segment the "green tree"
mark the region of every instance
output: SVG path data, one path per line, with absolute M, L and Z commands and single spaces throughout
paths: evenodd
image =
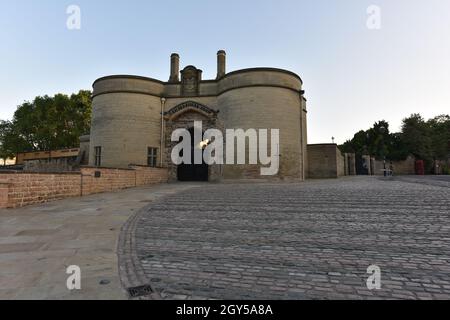
M 389 123 L 383 120 L 382 121 L 376 122 L 373 127 L 365 131 L 363 129 L 355 134 L 352 140 L 347 141 L 339 148 L 344 152 L 353 152 L 359 154 L 369 154 L 374 156 L 380 159 L 383 159 L 390 156 L 392 150 L 391 149 L 393 141 L 392 142 L 392 137 L 389 131 Z
M 9 146 L 4 142 L 6 142 L 11 131 L 11 123 L 7 121 L 0 120 L 0 159 L 1 159 L 5 160 L 3 164 L 6 164 L 6 159 L 11 158 L 15 155 L 9 151 Z
M 432 157 L 435 159 L 447 159 L 450 155 L 450 115 L 441 115 L 427 121 L 427 124 L 431 141 Z
M 369 154 L 379 159 L 400 160 L 406 159 L 408 155 L 412 155 L 421 160 L 425 160 L 426 166 L 430 173 L 433 166 L 433 160 L 447 160 L 450 156 L 450 115 L 441 115 L 427 121 L 424 120 L 420 114 L 412 114 L 410 117 L 403 119 L 401 132 L 397 133 L 389 133 L 389 124 L 383 120 L 375 123 L 372 128 L 365 131 L 361 130 L 354 135 L 353 139 L 347 141 L 339 148 L 344 152 L 353 152 L 359 154 Z
M 403 120 L 402 129 L 402 139 L 408 151 L 418 159 L 425 160 L 428 166 L 430 165 L 433 159 L 432 152 L 432 141 L 430 137 L 430 131 L 428 126 L 426 122 L 420 114 L 412 114 L 411 116 Z
M 79 136 L 88 133 L 90 127 L 91 109 L 91 92 L 83 90 L 69 96 L 62 94 L 57 94 L 52 97 L 46 95 L 37 97 L 31 102 L 26 102 L 19 106 L 14 115 L 12 121 L 8 122 L 3 121 L 2 124 L 8 134 L 4 134 L 0 136 L 0 143 L 5 154 L 15 154 L 20 152 L 42 150 L 51 150 L 75 147 L 79 145 Z
M 403 134 L 401 133 L 394 133 L 390 135 L 390 140 L 389 153 L 387 157 L 387 159 L 392 160 L 404 160 L 411 154 L 405 145 L 404 141 L 403 140 Z
M 389 123 L 383 120 L 374 124 L 372 128 L 367 131 L 367 146 L 369 154 L 370 154 L 380 159 L 383 159 L 389 155 L 390 151 L 391 137 L 389 131 Z

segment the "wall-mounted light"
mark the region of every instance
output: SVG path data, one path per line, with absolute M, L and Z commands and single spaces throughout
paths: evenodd
M 203 149 L 207 147 L 210 143 L 211 141 L 209 139 L 205 139 L 205 140 L 199 143 L 198 147 L 199 149 Z

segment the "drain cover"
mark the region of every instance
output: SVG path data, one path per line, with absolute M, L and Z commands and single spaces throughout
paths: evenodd
M 142 286 L 141 286 L 129 288 L 127 290 L 131 298 L 135 298 L 140 297 L 151 295 L 153 292 L 153 290 L 150 285 L 144 285 Z

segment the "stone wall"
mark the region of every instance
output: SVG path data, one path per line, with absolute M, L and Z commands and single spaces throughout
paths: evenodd
M 101 169 L 93 168 L 84 168 L 81 170 L 82 182 L 82 195 L 86 195 L 105 192 L 110 192 L 122 189 L 129 188 L 137 186 L 137 171 L 130 169 L 115 169 L 105 168 Z M 100 172 L 100 176 L 96 176 L 96 172 Z
M 415 173 L 415 158 L 411 156 L 409 156 L 406 160 L 398 161 L 393 161 L 392 163 L 393 167 L 394 175 L 414 175 Z M 383 168 L 384 170 L 384 165 L 383 160 L 376 160 L 373 162 L 374 166 L 372 174 L 375 175 L 383 175 L 384 173 Z M 390 161 L 386 161 L 386 169 L 389 169 L 390 165 Z
M 4 208 L 14 208 L 39 203 L 47 202 L 80 195 L 80 184 L 81 182 L 79 173 L 60 173 L 56 174 L 38 173 L 0 173 L 0 182 L 3 186 L 1 193 L 0 199 L 3 199 L 0 204 Z
M 168 172 L 166 168 L 151 168 L 144 166 L 130 166 L 135 171 L 136 175 L 136 186 L 143 186 L 148 185 L 168 182 Z
M 433 168 L 433 173 L 439 175 L 446 175 L 450 174 L 450 158 L 447 160 L 438 160 L 434 161 Z
M 345 176 L 345 161 L 344 157 L 339 149 L 340 148 L 336 148 L 336 157 L 337 175 L 338 177 Z
M 38 173 L 10 172 L 0 173 L 0 208 L 14 208 L 57 200 L 71 197 L 75 197 L 98 193 L 116 191 L 122 189 L 159 183 L 167 182 L 168 177 L 166 169 L 134 166 L 129 169 L 86 168 L 82 168 L 80 172 L 64 173 Z
M 167 169 L 159 168 L 153 168 L 142 166 L 130 166 L 129 169 L 102 168 L 100 169 L 92 167 L 82 168 L 81 170 L 82 182 L 82 195 L 86 195 L 98 193 L 117 191 L 117 190 L 167 182 L 168 178 Z M 96 175 L 96 173 L 100 173 L 100 176 Z
M 345 161 L 344 157 L 341 153 L 336 144 L 316 144 L 307 146 L 308 166 L 308 178 L 316 179 L 319 178 L 337 178 L 345 175 Z
M 4 208 L 8 206 L 8 197 L 9 187 L 9 183 L 0 181 L 0 208 Z
M 32 160 L 28 160 L 24 162 L 24 171 L 29 172 L 33 172 L 37 173 L 39 172 L 43 173 L 48 172 L 66 172 L 77 171 L 79 168 L 76 157 L 71 157 L 69 158 L 60 158 L 48 159 Z
M 90 142 L 90 135 L 85 135 L 80 137 L 80 149 L 77 161 L 78 161 L 80 165 L 88 165 L 89 163 Z
M 356 157 L 355 153 L 344 153 L 344 174 L 347 176 L 356 175 Z

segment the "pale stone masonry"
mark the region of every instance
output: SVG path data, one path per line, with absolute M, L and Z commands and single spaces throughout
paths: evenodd
M 315 144 L 307 146 L 308 162 L 309 165 L 308 170 L 308 178 L 337 178 L 346 175 L 354 175 L 356 170 L 354 156 L 347 154 L 342 155 L 336 144 Z
M 194 120 L 201 120 L 205 123 L 204 131 L 210 128 L 241 129 L 280 129 L 280 169 L 276 179 L 286 179 L 305 180 L 307 173 L 307 113 L 302 80 L 298 75 L 290 71 L 273 68 L 253 68 L 226 73 L 226 53 L 222 50 L 217 53 L 218 64 L 217 77 L 213 80 L 202 80 L 202 70 L 192 66 L 187 66 L 180 71 L 180 58 L 178 54 L 171 55 L 171 70 L 168 82 L 139 76 L 121 75 L 102 77 L 93 83 L 93 111 L 89 147 L 89 166 L 97 166 L 101 155 L 101 166 L 125 168 L 131 163 L 148 165 L 148 148 L 157 149 L 158 154 L 157 167 L 168 167 L 170 180 L 177 180 L 179 172 L 176 166 L 171 165 L 170 154 L 172 145 L 170 138 L 173 128 L 192 128 Z M 218 181 L 224 179 L 247 179 L 260 178 L 260 165 L 225 165 L 208 169 L 208 181 Z M 87 139 L 83 137 L 82 146 L 86 149 Z M 193 120 L 188 122 L 182 119 Z
M 53 162 L 42 164 L 28 163 L 22 173 L 0 173 L 0 207 L 12 208 L 60 199 L 169 181 L 213 181 L 251 179 L 302 181 L 308 178 L 333 178 L 354 174 L 354 156 L 342 155 L 335 145 L 312 146 L 307 144 L 307 112 L 302 80 L 299 75 L 287 70 L 272 68 L 250 68 L 226 73 L 226 53 L 221 49 L 217 54 L 217 77 L 212 80 L 204 80 L 202 70 L 190 65 L 180 71 L 180 56 L 172 53 L 170 77 L 167 82 L 139 76 L 123 75 L 108 76 L 96 80 L 93 85 L 93 108 L 90 134 L 80 137 L 80 148 L 75 167 L 81 166 L 80 171 L 53 173 L 64 167 L 72 169 L 71 165 L 56 167 Z M 261 176 L 261 164 L 253 165 L 216 164 L 212 165 L 175 165 L 171 160 L 171 151 L 178 142 L 171 141 L 173 130 L 182 128 L 192 129 L 195 121 L 202 121 L 203 129 L 220 129 L 224 134 L 226 129 L 278 129 L 280 133 L 280 147 L 269 152 L 280 156 L 279 170 L 275 176 Z

